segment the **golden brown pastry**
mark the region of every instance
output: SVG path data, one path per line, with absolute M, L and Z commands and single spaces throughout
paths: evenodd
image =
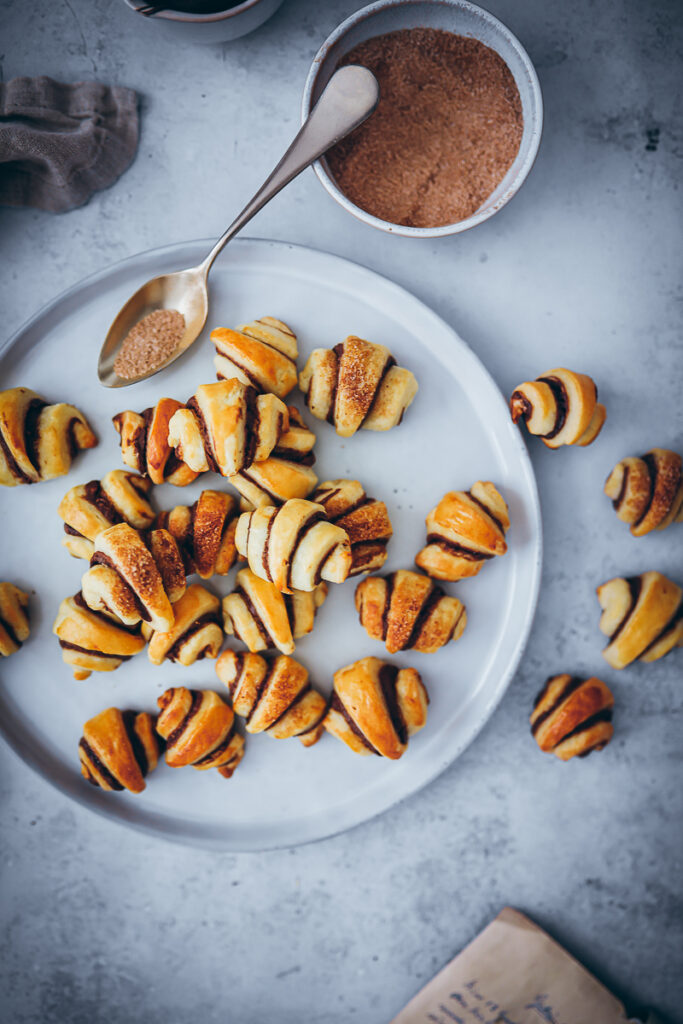
M 288 407 L 273 394 L 258 394 L 255 389 L 235 379 L 199 386 L 186 405 L 176 411 L 169 422 L 168 443 L 176 450 L 176 455 L 197 472 L 210 470 L 227 477 L 242 471 L 253 463 L 266 459 L 272 452 L 281 436 L 289 428 Z
M 310 431 L 294 406 L 289 406 L 289 428 L 281 437 L 271 456 L 229 477 L 230 482 L 242 496 L 242 509 L 247 510 L 266 505 L 276 505 L 292 498 L 306 498 L 315 486 L 318 479 L 311 467 L 316 459 L 312 450 L 316 440 L 315 434 Z
M 606 746 L 613 736 L 613 727 L 611 723 L 614 700 L 612 693 L 605 683 L 594 677 L 583 680 L 564 673 L 548 679 L 536 699 L 530 721 L 532 734 L 542 751 L 553 753 L 564 762 L 575 756 L 583 757 Z
M 99 533 L 94 542 L 94 551 L 89 568 L 82 578 L 82 594 L 87 605 L 92 609 L 114 615 L 126 625 L 132 626 L 143 620 L 156 630 L 164 631 L 172 628 L 174 621 L 171 605 L 181 597 L 185 590 L 185 572 L 181 556 L 175 539 L 166 530 L 153 530 L 143 535 L 125 523 L 119 523 Z
M 251 652 L 277 648 L 284 654 L 292 654 L 295 649 L 295 640 L 312 632 L 316 612 L 327 596 L 327 584 L 321 583 L 311 592 L 294 591 L 290 594 L 282 594 L 273 584 L 257 577 L 249 568 L 238 571 L 235 590 L 223 599 L 224 630 L 227 634 L 235 636 L 245 644 Z
M 342 528 L 347 533 L 351 545 L 352 563 L 349 576 L 381 568 L 387 558 L 387 545 L 393 531 L 385 503 L 367 496 L 363 487 L 358 481 L 342 479 L 323 482 L 310 499 L 322 505 L 329 520 Z
M 79 743 L 79 755 L 82 775 L 90 783 L 108 791 L 121 791 L 125 788 L 134 793 L 141 793 L 146 787 L 145 777 L 157 766 L 160 753 L 160 742 L 156 734 L 154 717 L 146 712 L 122 711 L 113 707 L 103 711 L 85 723 L 82 737 Z
M 176 486 L 185 486 L 194 481 L 198 475 L 174 453 L 168 442 L 168 430 L 170 420 L 176 411 L 183 407 L 176 399 L 162 398 L 156 404 L 140 413 L 128 410 L 119 413 L 113 417 L 113 423 L 120 436 L 122 459 L 127 467 L 149 477 L 154 484 L 170 483 Z
M 340 739 L 355 753 L 363 755 L 375 754 L 395 760 L 401 757 L 407 748 L 409 737 L 425 726 L 427 717 L 428 695 L 418 671 L 411 668 L 399 669 L 377 658 L 367 657 L 335 672 L 334 687 L 330 708 L 324 722 L 325 729 Z
M 512 394 L 510 404 L 512 419 L 516 423 L 523 418 L 530 433 L 539 436 L 548 447 L 555 448 L 565 445 L 587 446 L 596 439 L 606 419 L 606 408 L 597 401 L 598 395 L 596 384 L 589 376 L 561 368 L 551 370 L 534 381 L 522 383 Z
M 655 448 L 640 457 L 628 457 L 620 461 L 611 472 L 604 486 L 605 494 L 612 499 L 618 518 L 630 525 L 632 535 L 638 537 L 645 535 L 653 530 L 661 530 L 676 522 L 683 522 L 683 461 L 680 455 L 670 450 Z
M 282 399 L 297 385 L 296 359 L 298 355 L 297 338 L 293 331 L 281 321 L 271 317 L 264 317 L 235 329 L 219 328 L 212 331 L 210 337 L 216 348 L 214 363 L 218 379 L 237 379 L 256 388 L 259 392 L 270 392 Z
M 250 733 L 266 732 L 274 738 L 298 737 L 304 746 L 309 747 L 317 742 L 323 731 L 323 722 L 327 709 L 327 701 L 310 683 L 307 670 L 295 660 L 282 654 L 269 661 L 255 653 L 241 653 L 226 649 L 216 662 L 217 677 L 228 687 L 235 713 L 246 720 L 245 729 Z
M 75 406 L 65 403 L 49 404 L 37 393 L 25 387 L 16 387 L 0 392 L 0 485 L 11 486 L 41 482 L 67 474 L 76 453 L 80 450 L 94 448 L 97 444 L 97 439 L 84 415 Z
M 52 632 L 59 638 L 63 661 L 74 668 L 74 678 L 81 680 L 88 678 L 92 671 L 101 672 L 113 671 L 144 648 L 145 642 L 138 628 L 128 628 L 111 616 L 89 609 L 80 593 L 61 601 Z
M 510 525 L 507 504 L 492 483 L 478 481 L 467 491 L 448 492 L 427 516 L 427 544 L 417 555 L 415 561 L 418 566 L 434 578 L 453 581 L 476 576 L 486 560 L 505 554 L 507 548 L 505 537 Z
M 4 582 L 0 584 L 0 656 L 8 656 L 18 651 L 29 636 L 30 630 L 29 620 L 27 611 L 29 599 L 28 595 L 12 583 Z
M 233 710 L 215 692 L 208 690 L 201 691 L 178 687 L 166 690 L 158 699 L 157 704 L 161 710 L 156 725 L 157 732 L 166 740 L 166 763 L 171 767 L 180 767 L 190 765 L 199 770 L 217 768 L 220 775 L 229 779 L 244 756 L 244 738 L 235 731 L 235 718 Z
M 450 641 L 457 641 L 464 631 L 467 621 L 465 606 L 456 598 L 449 596 L 427 576 L 408 570 L 400 570 L 385 577 L 371 576 L 361 581 L 356 588 L 355 603 L 361 624 L 373 639 L 384 641 L 389 654 L 410 648 L 425 653 L 433 653 Z
M 118 469 L 110 472 L 101 481 L 95 480 L 71 488 L 63 498 L 57 510 L 64 523 L 65 536 L 62 542 L 72 556 L 89 560 L 94 553 L 94 541 L 98 534 L 112 525 L 124 522 L 139 530 L 147 530 L 154 520 L 155 513 L 146 497 L 152 485 L 149 478 Z
M 187 574 L 197 573 L 203 580 L 215 575 L 227 575 L 237 558 L 234 538 L 237 522 L 237 502 L 230 494 L 213 490 L 203 490 L 192 506 L 177 506 L 170 511 L 160 513 L 156 520 L 155 527 L 167 530 L 175 539 L 179 547 Z
M 303 499 L 292 499 L 277 507 L 261 507 L 252 512 L 245 512 L 239 518 L 235 539 L 238 552 L 247 559 L 250 568 L 259 577 L 270 581 L 283 593 L 290 594 L 294 590 L 313 591 L 321 581 L 340 583 L 347 578 L 351 564 L 351 552 L 347 534 L 340 527 L 328 522 L 322 506 Z
M 350 335 L 346 340 L 330 349 L 317 349 L 312 352 L 299 376 L 299 386 L 313 415 L 332 424 L 340 436 L 349 437 L 362 427 L 369 430 L 386 431 L 399 424 L 417 392 L 418 384 L 412 372 L 396 365 L 394 358 L 385 346 L 372 343 Z
M 155 631 L 145 622 L 142 626 L 143 637 L 149 641 L 148 658 L 153 664 L 160 665 L 165 659 L 188 666 L 204 658 L 214 659 L 218 656 L 224 637 L 220 622 L 220 599 L 199 584 L 192 584 L 173 605 L 174 623 L 169 631 Z
M 683 646 L 683 590 L 660 572 L 650 571 L 635 577 L 613 579 L 597 588 L 598 599 L 603 612 L 600 621 L 600 629 L 611 641 L 603 651 L 603 656 L 614 669 L 622 669 L 637 659 L 648 663 L 659 659 L 678 646 Z

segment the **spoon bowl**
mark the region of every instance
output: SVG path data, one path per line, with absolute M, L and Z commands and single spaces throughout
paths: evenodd
M 206 322 L 209 306 L 208 275 L 215 259 L 227 243 L 288 183 L 370 115 L 379 101 L 379 86 L 373 74 L 362 66 L 346 66 L 335 73 L 284 156 L 263 185 L 218 241 L 202 263 L 195 267 L 154 278 L 142 286 L 123 306 L 110 326 L 99 356 L 98 375 L 101 383 L 108 387 L 123 387 L 142 381 L 166 368 L 184 353 L 198 338 Z M 114 371 L 114 362 L 123 342 L 131 329 L 145 316 L 157 310 L 175 310 L 185 317 L 185 328 L 178 346 L 168 359 L 133 378 L 122 378 Z
M 207 274 L 204 266 L 200 266 L 153 278 L 136 291 L 120 310 L 109 329 L 99 357 L 98 375 L 102 384 L 114 388 L 126 386 L 143 380 L 150 376 L 149 371 L 130 378 L 122 378 L 115 372 L 114 363 L 123 341 L 133 327 L 149 313 L 159 310 L 175 310 L 183 315 L 185 322 L 184 332 L 178 346 L 170 357 L 154 368 L 153 372 L 159 372 L 172 363 L 190 347 L 200 334 L 206 322 L 208 310 Z

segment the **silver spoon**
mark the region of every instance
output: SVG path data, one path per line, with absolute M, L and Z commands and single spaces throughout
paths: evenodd
M 337 71 L 331 78 L 323 93 L 286 153 L 264 184 L 218 241 L 202 263 L 195 267 L 154 278 L 142 286 L 122 307 L 110 327 L 100 353 L 98 364 L 98 375 L 101 383 L 109 387 L 123 387 L 141 381 L 166 368 L 195 342 L 206 322 L 209 303 L 207 278 L 215 259 L 225 246 L 273 197 L 302 171 L 367 118 L 375 108 L 379 99 L 379 86 L 372 72 L 360 66 L 347 66 Z M 120 378 L 114 370 L 114 362 L 123 341 L 133 326 L 150 312 L 161 309 L 178 310 L 185 319 L 184 333 L 175 351 L 165 362 L 133 378 Z

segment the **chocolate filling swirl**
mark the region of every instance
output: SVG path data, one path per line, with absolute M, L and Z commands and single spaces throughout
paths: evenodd
M 97 786 L 99 783 L 89 770 L 91 765 L 103 779 L 110 788 L 115 791 L 122 791 L 124 787 L 102 761 L 83 736 L 79 743 L 80 748 L 82 749 L 89 764 L 88 781 Z
M 547 439 L 553 439 L 558 435 L 564 426 L 566 419 L 569 405 L 567 392 L 564 383 L 558 378 L 553 376 L 537 378 L 539 381 L 546 384 L 550 389 L 553 395 L 556 406 L 556 415 L 555 424 L 551 431 L 541 436 Z

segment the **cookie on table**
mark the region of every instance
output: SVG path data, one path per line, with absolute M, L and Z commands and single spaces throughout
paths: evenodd
M 585 680 L 563 673 L 549 678 L 535 700 L 534 707 L 530 720 L 532 734 L 542 751 L 555 754 L 560 759 L 566 761 L 576 756 L 583 758 L 592 752 L 603 749 L 610 741 L 613 735 L 612 718 L 614 699 L 609 687 L 602 681 L 594 677 Z
M 597 386 L 590 376 L 563 368 L 549 370 L 542 376 L 519 385 L 510 398 L 510 408 L 513 422 L 524 421 L 529 433 L 540 437 L 548 448 L 558 448 L 565 445 L 587 446 L 596 439 L 606 419 L 606 407 L 598 401 Z
M 615 669 L 622 669 L 636 660 L 650 664 L 683 644 L 683 589 L 658 571 L 649 571 L 633 577 L 612 579 L 596 589 L 602 611 L 599 628 L 611 640 L 603 652 L 604 659 Z
M 631 534 L 636 537 L 644 536 L 654 530 L 662 530 L 674 523 L 683 522 L 683 460 L 678 453 L 663 448 L 655 448 L 639 457 L 626 457 L 617 464 L 610 474 L 604 486 L 604 492 L 611 499 L 618 518 L 629 525 Z

